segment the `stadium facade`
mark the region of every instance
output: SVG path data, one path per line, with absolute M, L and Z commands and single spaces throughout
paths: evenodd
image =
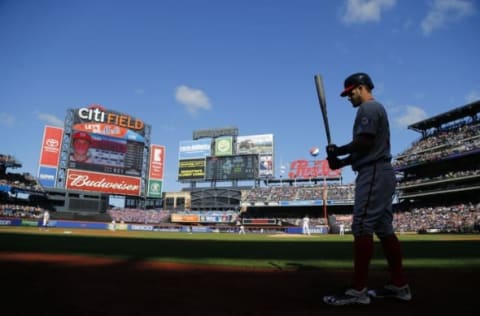
M 354 184 L 342 184 L 341 172 L 330 170 L 325 160 L 293 160 L 278 178 L 275 174 L 274 134 L 240 135 L 235 127 L 194 131 L 192 139 L 179 142 L 177 181 L 186 185 L 180 192 L 162 192 L 165 146 L 150 144 L 150 126 L 135 117 L 109 110 L 97 105 L 68 110 L 64 128 L 46 126 L 39 163 L 38 186 L 31 175 L 13 175 L 5 170 L 21 167 L 21 163 L 9 155 L 2 155 L 0 162 L 2 203 L 14 203 L 30 206 L 54 207 L 62 216 L 73 219 L 106 213 L 108 196 L 121 196 L 125 197 L 125 207 L 136 209 L 161 208 L 172 212 L 169 220 L 174 223 L 197 225 L 224 224 L 239 213 L 244 225 L 283 225 L 288 220 L 301 218 L 305 215 L 322 219 L 334 229 L 339 221 L 347 226 L 353 203 Z M 412 124 L 408 128 L 422 135 L 405 151 L 395 156 L 393 162 L 398 182 L 395 210 L 398 214 L 418 209 L 452 205 L 456 213 L 467 212 L 469 224 L 479 211 L 480 199 L 480 100 Z M 89 162 L 78 162 L 72 159 L 74 134 L 87 133 L 91 146 Z M 412 225 L 407 230 L 416 230 Z

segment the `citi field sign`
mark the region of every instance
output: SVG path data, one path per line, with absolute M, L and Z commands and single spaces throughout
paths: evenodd
M 74 122 L 73 129 L 79 131 L 104 135 L 117 138 L 128 139 L 143 142 L 145 134 L 145 123 L 141 120 L 130 115 L 109 110 L 98 104 L 93 104 L 89 106 L 75 109 L 74 116 Z
M 77 109 L 77 114 L 80 119 L 85 121 L 101 123 L 110 124 L 137 131 L 139 132 L 144 130 L 145 125 L 142 120 L 134 118 L 132 116 L 111 111 L 106 111 L 103 106 L 99 105 L 92 105 L 90 106 Z

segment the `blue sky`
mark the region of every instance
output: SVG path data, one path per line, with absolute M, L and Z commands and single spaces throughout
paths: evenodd
M 217 0 L 92 0 L 0 0 L 0 124 L 3 134 L 0 153 L 11 154 L 23 163 L 23 168 L 12 171 L 36 174 L 44 125 L 62 126 L 67 109 L 87 106 L 93 103 L 140 118 L 152 126 L 151 143 L 167 146 L 164 191 L 178 191 L 182 186 L 177 181 L 179 141 L 192 139 L 192 131 L 199 129 L 237 127 L 241 135 L 274 133 L 276 175 L 280 176 L 280 165 L 299 159 L 310 159 L 309 148 L 318 146 L 323 156 L 326 141 L 313 78 L 318 72 L 323 76 L 326 93 L 332 138 L 336 144 L 349 142 L 355 111 L 347 100 L 339 97 L 345 77 L 354 72 L 369 72 L 375 84 L 374 96 L 386 106 L 391 121 L 392 149 L 394 155 L 401 152 L 421 135 L 406 128 L 409 124 L 480 99 L 480 11 L 480 1 L 460 0 L 367 0 L 332 1 L 310 0 L 249 0 L 239 1 Z M 346 182 L 353 182 L 353 173 L 347 167 L 344 172 Z

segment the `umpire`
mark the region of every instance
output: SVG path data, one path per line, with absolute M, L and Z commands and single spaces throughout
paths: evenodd
M 355 73 L 346 78 L 341 97 L 346 97 L 357 110 L 353 128 L 353 140 L 348 144 L 341 146 L 331 144 L 326 147 L 327 159 L 331 169 L 338 169 L 350 164 L 356 173 L 355 200 L 353 212 L 352 232 L 354 236 L 354 270 L 351 288 L 337 295 L 324 296 L 324 302 L 331 305 L 370 304 L 371 297 L 384 298 L 394 298 L 405 301 L 411 300 L 411 292 L 404 275 L 402 263 L 403 256 L 400 243 L 395 234 L 392 223 L 393 219 L 392 202 L 396 184 L 395 174 L 391 162 L 391 152 L 389 122 L 384 106 L 373 98 L 372 92 L 374 85 L 369 75 L 365 73 Z M 367 289 L 369 266 L 374 250 L 374 233 L 380 239 L 389 268 L 391 280 L 388 284 L 376 290 Z

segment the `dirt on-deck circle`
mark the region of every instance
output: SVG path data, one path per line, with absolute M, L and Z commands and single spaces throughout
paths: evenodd
M 472 315 L 477 313 L 480 307 L 475 289 L 480 280 L 480 270 L 470 270 L 420 269 L 407 271 L 414 296 L 413 301 L 406 303 L 387 300 L 375 301 L 367 306 L 332 307 L 322 303 L 322 296 L 344 288 L 350 279 L 351 270 L 314 269 L 303 267 L 293 270 L 260 269 L 152 262 L 133 259 L 125 260 L 87 256 L 34 253 L 0 253 L 0 279 L 2 283 L 2 315 L 229 315 L 393 315 L 455 313 L 461 315 Z M 385 271 L 371 271 L 370 276 L 371 285 L 381 285 L 389 277 Z

